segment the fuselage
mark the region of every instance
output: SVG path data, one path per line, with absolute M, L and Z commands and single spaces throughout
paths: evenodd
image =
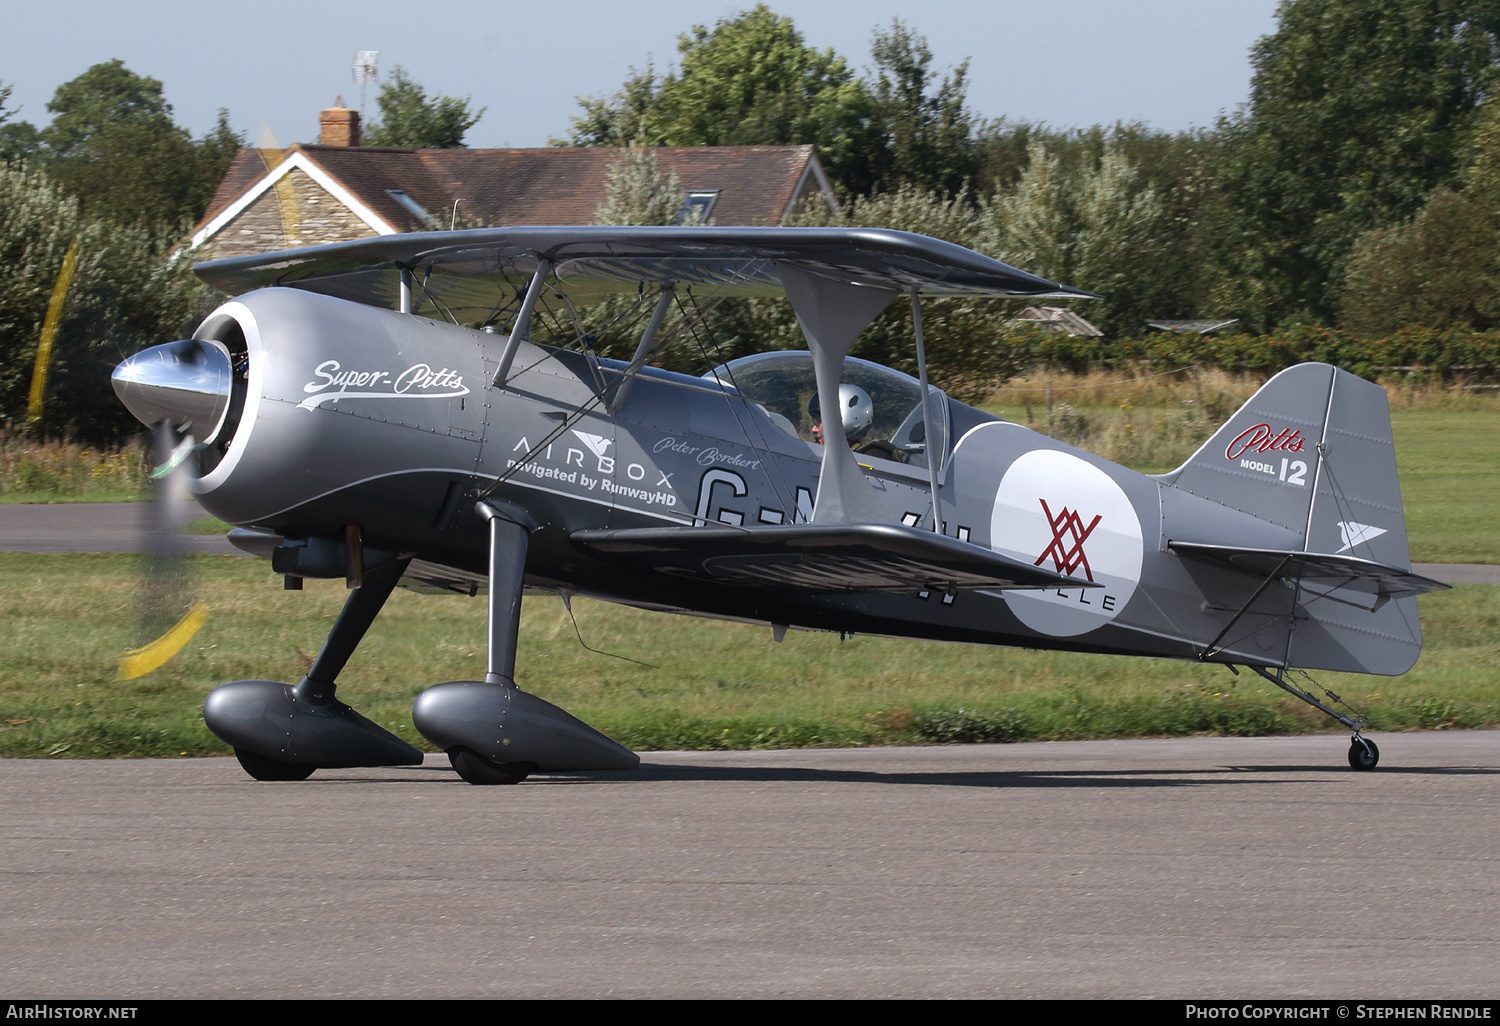
M 1167 548 L 1168 541 L 1234 538 L 1237 544 L 1278 550 L 1302 544 L 1296 532 L 1137 473 L 940 395 L 931 439 L 917 436 L 921 418 L 890 411 L 884 446 L 856 456 L 880 520 L 929 528 L 1095 586 L 1045 590 L 853 594 L 743 588 L 626 568 L 587 552 L 569 538 L 576 530 L 657 526 L 794 524 L 814 518 L 823 452 L 806 434 L 804 393 L 793 382 L 777 397 L 725 380 L 644 369 L 618 402 L 624 364 L 522 343 L 505 385 L 492 384 L 505 337 L 293 289 L 277 288 L 246 294 L 210 315 L 197 337 L 223 342 L 236 364 L 236 393 L 217 435 L 207 441 L 195 489 L 204 509 L 227 521 L 292 538 L 341 538 L 347 525 L 359 525 L 366 548 L 394 551 L 455 572 L 455 586 L 485 574 L 487 535 L 472 510 L 485 497 L 521 506 L 537 523 L 526 562 L 527 583 L 656 608 L 803 628 L 997 644 L 1195 658 L 1226 623 L 1228 604 L 1250 597 L 1253 578 L 1185 560 Z M 1269 617 L 1214 655 L 1216 661 L 1276 664 L 1285 652 L 1287 626 Z M 928 460 L 937 460 L 938 500 L 934 519 Z

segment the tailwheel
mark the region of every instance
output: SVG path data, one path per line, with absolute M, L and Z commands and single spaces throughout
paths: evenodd
M 1379 760 L 1379 750 L 1374 742 L 1364 738 L 1359 731 L 1365 726 L 1366 720 L 1350 709 L 1340 696 L 1317 682 L 1303 670 L 1294 671 L 1323 692 L 1331 702 L 1348 708 L 1351 715 L 1346 715 L 1321 702 L 1310 693 L 1290 683 L 1286 678 L 1287 667 L 1272 667 L 1250 666 L 1255 673 L 1301 700 L 1334 718 L 1353 731 L 1348 757 L 1349 766 L 1356 771 L 1369 771 L 1375 769 Z
M 495 763 L 467 748 L 457 747 L 448 751 L 450 764 L 463 780 L 473 785 L 499 785 L 516 784 L 522 781 L 538 768 L 533 762 Z
M 242 768 L 253 778 L 260 781 L 299 781 L 307 779 L 317 768 L 311 765 L 297 765 L 280 762 L 247 749 L 235 747 L 234 752 Z
M 1348 757 L 1349 764 L 1354 770 L 1361 771 L 1373 770 L 1379 763 L 1379 749 L 1374 742 L 1355 734 L 1352 739 Z

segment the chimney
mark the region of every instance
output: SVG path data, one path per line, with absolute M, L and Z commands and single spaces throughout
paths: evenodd
M 320 112 L 319 118 L 320 128 L 319 144 L 325 146 L 358 147 L 360 143 L 360 116 L 357 110 L 343 106 L 342 96 L 338 96 L 334 106 Z

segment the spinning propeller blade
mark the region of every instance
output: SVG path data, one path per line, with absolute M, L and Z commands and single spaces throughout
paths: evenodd
M 155 469 L 151 475 L 154 496 L 148 506 L 142 548 L 146 564 L 140 589 L 139 636 L 145 643 L 124 653 L 118 670 L 122 679 L 133 679 L 159 668 L 184 647 L 206 620 L 207 606 L 195 598 L 179 532 L 195 506 L 185 496 L 187 475 L 195 470 L 195 434 L 211 435 L 229 406 L 232 372 L 228 351 L 215 342 L 186 340 L 152 347 L 126 359 L 115 370 L 112 383 L 119 398 L 140 421 L 152 425 Z

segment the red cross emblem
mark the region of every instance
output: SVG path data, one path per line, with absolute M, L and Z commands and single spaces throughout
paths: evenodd
M 1054 517 L 1046 501 L 1042 498 L 1040 502 L 1053 534 L 1053 540 L 1032 565 L 1040 566 L 1050 555 L 1053 561 L 1055 570 L 1071 577 L 1081 565 L 1090 583 L 1094 579 L 1082 546 L 1103 517 L 1096 515 L 1085 529 L 1081 516 L 1065 507 Z

